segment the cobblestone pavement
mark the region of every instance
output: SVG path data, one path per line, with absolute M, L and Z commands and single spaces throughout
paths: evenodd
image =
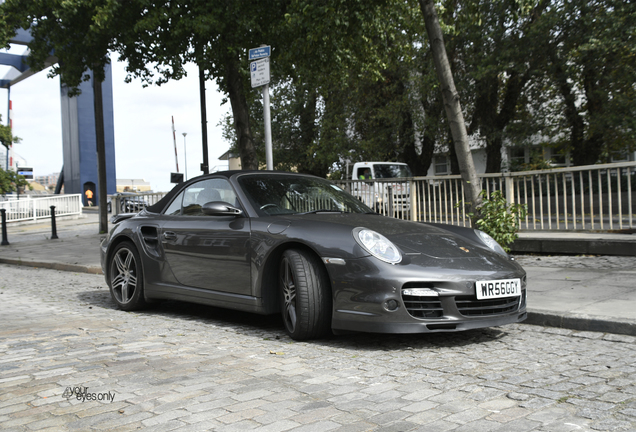
M 59 430 L 163 430 L 364 431 L 581 431 L 636 431 L 636 337 L 572 331 L 519 324 L 460 333 L 417 335 L 351 335 L 304 343 L 293 342 L 285 335 L 278 317 L 265 317 L 176 302 L 164 302 L 145 312 L 127 313 L 114 309 L 103 276 L 0 265 L 0 429 L 4 431 Z

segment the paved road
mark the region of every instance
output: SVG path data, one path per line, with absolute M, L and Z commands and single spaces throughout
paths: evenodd
M 352 335 L 305 343 L 292 342 L 284 333 L 278 317 L 264 317 L 175 302 L 165 302 L 146 312 L 128 313 L 114 309 L 102 276 L 0 264 L 0 430 L 170 430 L 357 431 L 361 430 L 396 431 L 631 431 L 636 430 L 636 337 L 540 327 L 522 324 L 462 333 L 400 336 L 382 335 Z

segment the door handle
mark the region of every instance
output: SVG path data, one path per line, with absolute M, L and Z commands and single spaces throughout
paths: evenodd
M 167 231 L 163 233 L 163 236 L 164 240 L 176 240 L 177 238 L 177 237 L 176 233 L 169 231 Z

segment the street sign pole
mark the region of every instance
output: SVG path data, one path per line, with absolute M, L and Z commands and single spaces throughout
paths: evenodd
M 263 88 L 264 114 L 265 141 L 266 159 L 266 170 L 273 170 L 273 151 L 272 147 L 271 124 L 270 105 L 269 90 L 269 86 L 267 83 Z
M 252 62 L 250 67 L 251 75 L 252 87 L 264 86 L 262 91 L 263 97 L 264 121 L 266 160 L 266 170 L 273 170 L 273 156 L 271 130 L 271 117 L 270 110 L 269 87 L 270 76 L 269 59 L 271 48 L 263 44 L 261 47 L 249 50 L 249 60 L 257 60 Z

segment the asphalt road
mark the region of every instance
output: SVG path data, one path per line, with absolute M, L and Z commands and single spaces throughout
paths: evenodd
M 0 429 L 4 431 L 41 430 L 150 430 L 377 431 L 632 431 L 636 430 L 636 337 L 594 332 L 584 332 L 520 324 L 461 333 L 404 336 L 356 334 L 303 343 L 294 342 L 285 335 L 279 317 L 265 317 L 176 302 L 164 302 L 145 312 L 127 313 L 114 309 L 103 276 L 0 264 Z

